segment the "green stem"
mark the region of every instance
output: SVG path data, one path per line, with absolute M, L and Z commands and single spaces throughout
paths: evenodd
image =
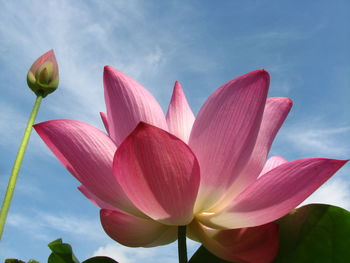
M 9 210 L 15 187 L 18 175 L 23 159 L 31 133 L 33 125 L 39 109 L 42 98 L 42 95 L 37 96 L 37 97 L 30 116 L 19 148 L 14 165 L 13 166 L 8 184 L 5 196 L 2 205 L 0 213 L 0 241 L 2 236 L 7 216 Z
M 186 226 L 179 226 L 178 229 L 178 251 L 179 263 L 186 263 L 188 262 L 187 255 L 186 235 Z

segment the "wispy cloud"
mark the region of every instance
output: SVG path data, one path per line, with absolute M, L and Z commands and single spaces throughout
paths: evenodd
M 40 0 L 32 3 L 23 1 L 20 10 L 16 4 L 6 2 L 3 7 L 6 11 L 2 17 L 2 27 L 0 33 L 1 39 L 0 46 L 6 50 L 3 60 L 11 67 L 15 67 L 19 79 L 23 79 L 23 65 L 18 65 L 18 61 L 13 61 L 14 53 L 22 58 L 20 64 L 24 61 L 33 61 L 42 53 L 51 48 L 55 48 L 56 53 L 60 68 L 60 88 L 55 95 L 55 100 L 51 100 L 48 106 L 54 114 L 67 118 L 77 118 L 91 122 L 98 120 L 98 112 L 104 110 L 102 83 L 102 73 L 103 65 L 109 64 L 117 67 L 134 76 L 142 79 L 141 75 L 153 74 L 157 73 L 159 65 L 165 61 L 161 45 L 155 45 L 149 41 L 143 41 L 144 31 L 134 31 L 134 41 L 121 37 L 145 22 L 141 11 L 142 3 L 133 1 L 94 1 L 90 3 L 94 8 L 89 8 L 87 2 L 79 1 L 75 4 L 70 1 L 62 0 L 42 4 Z M 96 17 L 96 11 L 102 14 Z M 40 28 L 40 30 L 33 30 L 33 28 Z
M 308 123 L 306 122 L 302 122 L 296 123 L 284 128 L 279 135 L 278 140 L 277 149 L 282 151 L 280 154 L 284 151 L 288 154 L 285 146 L 288 145 L 288 152 L 295 152 L 300 154 L 298 156 L 340 158 L 349 158 L 350 154 L 350 145 L 349 141 L 350 125 L 334 127 L 330 126 L 330 122 L 327 123 L 323 121 L 317 120 Z
M 115 243 L 113 244 L 108 244 L 104 246 L 99 248 L 94 252 L 92 256 L 107 256 L 113 258 L 119 262 L 128 263 L 135 263 L 140 262 L 146 260 L 150 258 L 155 258 L 151 261 L 160 263 L 163 262 L 176 263 L 177 261 L 175 257 L 167 257 L 163 255 L 160 255 L 161 249 L 157 248 L 130 248 L 119 245 Z
M 72 237 L 77 236 L 80 238 L 88 240 L 104 240 L 105 236 L 99 223 L 95 220 L 81 216 L 58 214 L 52 214 L 42 211 L 38 211 L 31 214 L 24 214 L 20 213 L 10 214 L 7 222 L 9 226 L 19 229 L 22 232 L 26 232 L 34 238 L 46 241 L 50 240 L 50 236 L 54 233 L 58 232 Z
M 315 203 L 320 203 L 333 205 L 341 207 L 345 209 L 350 210 L 350 186 L 345 178 L 341 179 L 339 177 L 339 173 L 335 177 L 321 187 L 313 194 L 300 205 L 303 205 Z M 350 176 L 349 172 L 346 177 Z
M 165 262 L 170 263 L 177 263 L 177 246 L 176 242 L 169 245 L 151 248 L 131 248 L 120 245 L 116 243 L 110 243 L 100 247 L 94 252 L 93 252 L 92 256 L 107 256 L 113 258 L 119 262 L 128 263 L 136 263 L 144 261 L 152 258 L 152 262 L 157 263 L 161 263 Z M 188 251 L 188 255 L 190 256 L 199 248 L 200 244 L 189 239 L 187 239 Z
M 3 101 L 0 104 L 0 110 L 1 114 L 0 121 L 0 128 L 1 132 L 0 141 L 0 146 L 6 146 L 19 144 L 18 137 L 22 135 L 26 124 L 26 120 L 23 114 L 20 109 L 16 108 L 15 109 L 16 105 L 11 105 L 7 102 Z

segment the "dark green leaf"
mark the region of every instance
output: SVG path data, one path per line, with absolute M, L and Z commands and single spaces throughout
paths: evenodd
M 118 263 L 118 262 L 108 257 L 100 256 L 96 256 L 98 257 L 93 257 L 88 259 L 83 262 L 84 263 Z
M 62 239 L 58 239 L 54 241 L 48 244 L 48 245 L 52 252 L 48 259 L 48 263 L 79 263 L 73 252 L 72 248 L 69 244 L 65 243 L 62 242 Z
M 308 263 L 312 262 L 323 263 L 339 263 L 350 262 L 350 212 L 338 207 L 334 206 L 319 204 L 311 204 L 295 210 L 291 213 L 278 221 L 280 228 L 280 247 L 278 255 L 273 263 Z
M 5 262 L 3 263 L 25 263 L 24 261 L 17 259 L 5 259 Z M 37 261 L 32 259 L 27 262 L 28 263 L 40 263 Z
M 5 259 L 5 263 L 25 263 L 25 262 L 18 259 Z
M 201 246 L 190 259 L 189 263 L 203 263 L 207 262 L 214 263 L 232 263 L 219 258 L 212 254 L 203 246 Z

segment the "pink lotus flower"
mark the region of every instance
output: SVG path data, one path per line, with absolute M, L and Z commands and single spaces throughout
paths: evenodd
M 166 244 L 176 240 L 177 225 L 188 225 L 188 235 L 204 244 L 209 251 L 224 259 L 258 263 L 270 262 L 276 254 L 278 246 L 278 230 L 273 221 L 285 215 L 298 205 L 344 165 L 345 161 L 320 158 L 304 159 L 288 162 L 280 157 L 273 157 L 266 161 L 273 140 L 291 108 L 293 102 L 287 98 L 267 98 L 269 75 L 265 70 L 256 70 L 228 82 L 214 92 L 204 104 L 195 119 L 180 85 L 176 82 L 166 118 L 154 97 L 136 81 L 107 65 L 104 72 L 104 83 L 107 114 L 100 113 L 108 134 L 88 124 L 73 120 L 56 120 L 44 122 L 34 126 L 37 132 L 61 162 L 82 184 L 78 189 L 101 208 L 100 214 L 103 227 L 110 237 L 127 246 L 141 246 L 148 247 Z

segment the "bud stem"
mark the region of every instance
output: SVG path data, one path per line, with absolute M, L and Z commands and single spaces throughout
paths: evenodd
M 35 102 L 30 116 L 28 120 L 26 128 L 17 154 L 16 159 L 13 166 L 9 180 L 5 196 L 2 205 L 0 213 L 0 241 L 2 236 L 7 216 L 9 210 L 15 187 L 18 175 L 23 159 L 31 133 L 34 122 L 38 113 L 42 97 L 41 95 L 38 95 Z
M 178 251 L 179 263 L 186 263 L 188 262 L 187 255 L 186 235 L 186 226 L 178 226 Z

